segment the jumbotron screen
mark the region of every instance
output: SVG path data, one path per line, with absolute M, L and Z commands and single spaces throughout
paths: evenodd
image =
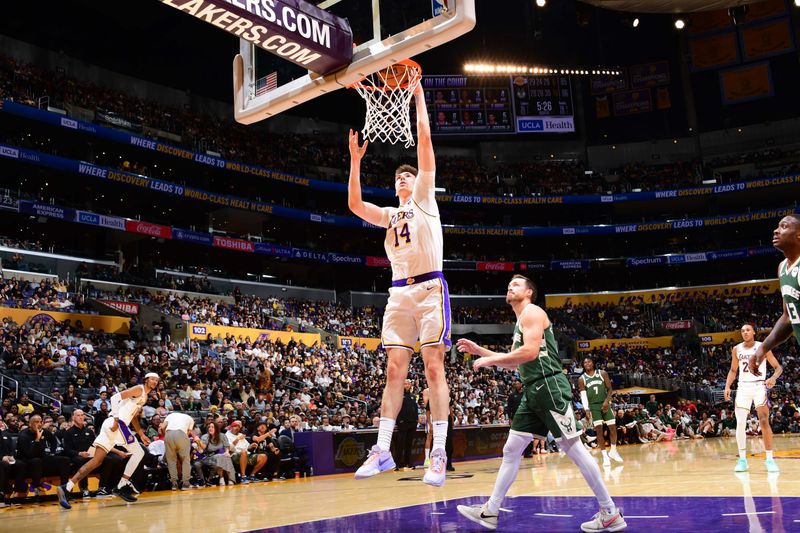
M 571 85 L 568 75 L 494 77 L 454 75 L 423 76 L 422 82 L 431 123 L 432 134 L 439 135 L 533 133 L 570 133 L 575 131 Z

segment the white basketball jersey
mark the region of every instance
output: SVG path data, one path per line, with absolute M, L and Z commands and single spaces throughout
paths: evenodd
M 739 364 L 739 373 L 738 380 L 740 383 L 747 382 L 757 382 L 765 380 L 767 365 L 766 358 L 759 366 L 760 376 L 753 375 L 749 370 L 749 359 L 755 352 L 762 342 L 755 341 L 753 346 L 749 348 L 744 347 L 743 343 L 738 344 L 736 347 L 736 352 Z
M 391 264 L 393 280 L 398 280 L 436 271 L 443 271 L 443 234 L 438 209 L 432 191 L 429 200 L 424 202 L 427 212 L 412 198 L 403 206 L 389 208 L 388 227 L 384 244 L 387 256 Z
M 126 398 L 119 401 L 117 412 L 117 416 L 119 420 L 123 421 L 126 425 L 130 425 L 131 421 L 136 414 L 139 408 L 145 404 L 147 400 L 147 396 L 144 391 L 137 397 Z

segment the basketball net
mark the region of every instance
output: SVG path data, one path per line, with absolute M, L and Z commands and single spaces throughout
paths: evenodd
M 413 94 L 421 79 L 421 69 L 418 64 L 410 60 L 405 60 L 373 73 L 351 86 L 362 96 L 366 103 L 365 125 L 362 131 L 363 137 L 372 142 L 404 143 L 406 148 L 414 146 L 415 142 L 411 130 L 410 107 Z

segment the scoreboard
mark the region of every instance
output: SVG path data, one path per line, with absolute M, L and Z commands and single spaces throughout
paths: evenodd
M 534 133 L 567 133 L 575 131 L 570 76 L 509 76 L 496 77 L 452 75 L 448 76 L 423 76 L 422 83 L 429 112 L 432 133 L 440 135 Z

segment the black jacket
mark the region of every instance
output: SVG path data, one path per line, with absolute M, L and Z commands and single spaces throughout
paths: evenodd
M 411 423 L 418 424 L 418 410 L 417 403 L 409 392 L 405 392 L 402 405 L 401 410 L 397 419 L 397 423 Z
M 75 457 L 81 452 L 88 451 L 95 439 L 95 435 L 88 425 L 81 429 L 74 426 L 66 430 L 63 437 L 64 447 L 64 454 L 68 457 Z
M 15 456 L 15 449 L 13 441 L 12 434 L 7 431 L 0 431 L 0 458 L 7 456 Z
M 43 430 L 42 438 L 36 443 L 34 432 L 27 428 L 20 432 L 19 438 L 17 444 L 16 457 L 23 460 L 28 460 L 36 458 L 43 458 L 49 455 L 54 455 L 59 446 L 55 435 L 49 431 Z

